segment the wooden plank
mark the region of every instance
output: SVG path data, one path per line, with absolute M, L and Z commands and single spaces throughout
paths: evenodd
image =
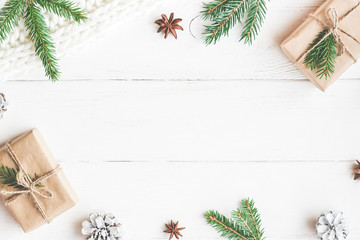
M 80 196 L 81 201 L 75 208 L 57 219 L 53 223 L 27 235 L 26 239 L 82 239 L 80 235 L 80 223 L 93 210 L 111 211 L 120 218 L 126 229 L 126 240 L 164 240 L 169 237 L 162 232 L 164 223 L 172 219 L 179 220 L 181 225 L 186 227 L 183 239 L 194 240 L 221 239 L 215 231 L 207 226 L 202 216 L 208 209 L 216 209 L 227 215 L 238 206 L 240 199 L 248 197 L 254 198 L 261 214 L 268 239 L 286 240 L 291 239 L 303 240 L 316 239 L 314 225 L 319 215 L 326 210 L 342 210 L 350 223 L 351 234 L 350 239 L 360 239 L 360 222 L 357 206 L 360 200 L 359 183 L 352 180 L 352 161 L 341 162 L 314 163 L 68 163 L 62 163 L 64 170 Z M 24 234 L 1 203 L 0 208 L 0 232 L 6 232 L 7 239 L 17 240 L 24 239 Z
M 7 96 L 10 102 L 9 110 L 0 124 L 0 139 L 1 143 L 30 128 L 37 127 L 41 130 L 58 159 L 62 161 L 201 161 L 339 161 L 359 158 L 360 134 L 360 113 L 356 103 L 360 102 L 360 81 L 340 81 L 325 94 L 306 81 L 280 81 L 273 80 L 247 81 L 109 81 L 66 81 L 55 84 L 48 82 L 8 82 L 2 85 L 2 90 Z
M 304 18 L 321 4 L 322 0 L 289 1 L 285 0 L 270 1 L 269 14 L 263 30 L 253 47 L 244 46 L 237 42 L 240 30 L 236 29 L 216 46 L 205 47 L 200 40 L 191 38 L 188 25 L 191 19 L 197 15 L 201 7 L 201 2 L 168 0 L 167 4 L 142 17 L 126 19 L 110 29 L 106 39 L 95 39 L 88 47 L 64 57 L 61 62 L 64 81 L 53 85 L 47 81 L 10 81 L 0 85 L 0 91 L 6 93 L 11 105 L 0 125 L 0 144 L 30 128 L 39 128 L 79 194 L 81 201 L 76 207 L 47 226 L 27 235 L 26 239 L 82 239 L 80 232 L 81 221 L 93 210 L 113 211 L 125 225 L 128 240 L 164 240 L 169 237 L 162 232 L 164 223 L 174 218 L 187 228 L 183 235 L 189 240 L 220 240 L 219 235 L 205 223 L 202 216 L 207 209 L 217 209 L 228 216 L 244 197 L 253 197 L 262 215 L 268 239 L 285 240 L 293 239 L 300 240 L 316 239 L 314 225 L 318 216 L 326 210 L 343 210 L 351 226 L 351 239 L 360 239 L 360 228 L 357 207 L 359 200 L 359 183 L 352 180 L 353 160 L 359 157 L 360 112 L 358 108 L 360 85 L 358 81 L 360 70 L 355 64 L 339 81 L 324 94 L 318 90 L 301 75 L 281 53 L 279 44 Z M 164 40 L 157 33 L 153 22 L 160 14 L 173 12 L 183 19 L 184 32 L 179 33 L 179 40 Z M 14 240 L 24 239 L 24 235 L 6 208 L 0 203 L 0 230 L 3 238 Z M 40 63 L 38 70 L 14 76 L 13 80 L 45 80 Z M 194 34 L 199 35 L 200 22 L 194 21 Z
M 125 19 L 116 26 L 110 27 L 105 39 L 93 39 L 87 48 L 77 50 L 62 59 L 60 63 L 63 73 L 62 80 L 81 79 L 188 79 L 192 80 L 205 79 L 306 79 L 284 56 L 279 47 L 280 43 L 312 12 L 324 1 L 317 0 L 295 1 L 279 0 L 270 2 L 267 20 L 259 37 L 252 47 L 246 46 L 238 42 L 240 34 L 240 27 L 235 28 L 231 33 L 229 38 L 224 38 L 218 45 L 205 47 L 200 38 L 202 23 L 199 18 L 194 22 L 192 30 L 199 39 L 194 39 L 191 35 L 189 29 L 189 22 L 199 14 L 202 6 L 201 1 L 185 0 L 180 1 L 168 0 L 165 4 L 151 11 L 142 17 L 131 18 Z M 163 40 L 161 35 L 156 33 L 157 27 L 153 22 L 163 13 L 168 13 L 175 12 L 176 16 L 184 19 L 182 24 L 186 31 L 180 32 L 178 41 L 171 38 Z M 40 61 L 38 71 L 33 71 L 29 74 L 18 74 L 11 79 L 45 79 Z M 360 69 L 356 64 L 343 75 L 342 79 L 359 79 Z M 68 52 L 68 49 L 63 49 L 59 46 L 59 52 Z

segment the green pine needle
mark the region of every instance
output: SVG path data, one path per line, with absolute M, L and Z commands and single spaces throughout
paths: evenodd
M 325 29 L 317 35 L 313 42 L 309 45 L 308 50 L 313 49 L 305 56 L 304 65 L 311 70 L 316 70 L 317 75 L 321 80 L 324 76 L 326 80 L 334 73 L 337 56 L 337 43 L 332 33 L 325 38 L 326 39 L 322 39 L 329 33 L 329 29 Z M 317 46 L 314 48 L 315 44 Z
M 30 38 L 34 42 L 36 55 L 40 58 L 45 69 L 45 73 L 48 78 L 53 81 L 59 80 L 60 72 L 57 62 L 55 46 L 51 37 L 50 31 L 41 12 L 40 7 L 59 16 L 81 23 L 87 20 L 86 12 L 80 8 L 76 6 L 76 4 L 68 0 L 8 0 L 0 11 L 0 43 L 6 39 L 10 33 L 18 23 L 20 17 L 24 17 L 25 21 L 25 25 L 30 34 Z
M 205 44 L 209 45 L 212 43 L 216 44 L 222 36 L 228 36 L 230 30 L 236 25 L 242 23 L 246 16 L 246 19 L 240 41 L 243 40 L 247 44 L 251 45 L 256 36 L 257 36 L 264 21 L 266 13 L 266 0 L 214 0 L 209 3 L 204 3 L 204 9 L 201 13 L 204 20 L 211 20 L 211 25 L 205 25 L 205 30 L 203 34 L 205 35 Z
M 0 170 L 0 182 L 2 183 L 2 187 L 5 185 L 21 190 L 25 190 L 23 186 L 17 184 L 16 176 L 17 174 L 17 170 L 1 165 Z
M 216 211 L 210 210 L 205 214 L 205 218 L 209 225 L 213 227 L 217 232 L 221 234 L 221 236 L 230 240 L 235 240 L 239 239 L 244 240 L 250 240 L 247 234 L 240 226 L 230 219 L 227 218 Z
M 16 177 L 18 172 L 16 169 L 7 167 L 2 164 L 0 167 L 0 179 L 1 187 L 8 186 L 15 188 L 19 190 L 27 190 L 23 186 L 18 184 L 17 181 Z M 34 178 L 32 178 L 32 181 L 36 181 L 39 177 L 36 173 Z M 35 185 L 36 187 L 40 187 L 44 186 L 40 182 Z M 31 179 L 30 175 L 29 176 Z
M 42 61 L 47 76 L 53 81 L 58 81 L 60 73 L 58 68 L 57 59 L 55 56 L 55 46 L 50 35 L 50 31 L 45 22 L 45 20 L 38 7 L 33 3 L 29 3 L 26 9 L 24 19 L 25 17 L 25 25 L 28 31 L 30 32 L 30 36 L 35 45 L 36 55 L 39 56 Z
M 250 4 L 247 17 L 245 24 L 243 33 L 242 33 L 240 41 L 244 40 L 245 45 L 246 44 L 252 45 L 253 41 L 260 31 L 262 25 L 266 16 L 266 0 L 253 0 Z
M 205 214 L 205 218 L 209 225 L 211 226 L 221 234 L 221 236 L 230 240 L 264 240 L 264 231 L 261 226 L 261 221 L 260 216 L 257 210 L 254 205 L 255 204 L 253 200 L 246 199 L 241 201 L 241 206 L 236 211 L 232 211 L 232 218 L 234 219 L 229 219 L 217 212 L 213 210 L 209 211 Z
M 0 43 L 7 39 L 7 38 L 9 34 L 18 24 L 20 18 L 23 14 L 24 9 L 25 5 L 25 0 L 8 0 L 3 7 L 0 12 Z
M 73 20 L 79 23 L 83 22 L 87 20 L 86 13 L 85 11 L 78 7 L 77 7 L 75 3 L 65 0 L 34 0 L 35 2 L 48 11 L 51 12 L 55 13 L 56 15 L 64 17 L 70 20 Z
M 207 3 L 203 3 L 204 5 L 204 9 L 202 12 L 204 21 L 210 18 L 211 16 L 215 16 L 223 11 L 224 11 L 224 4 L 230 1 L 231 0 L 214 0 L 213 2 Z
M 232 216 L 233 218 L 239 225 L 248 230 L 253 238 L 254 239 L 259 240 L 263 239 L 264 231 L 261 226 L 261 220 L 257 208 L 255 208 L 255 204 L 253 200 L 245 199 L 247 200 L 242 200 L 241 205 L 237 210 L 232 212 Z

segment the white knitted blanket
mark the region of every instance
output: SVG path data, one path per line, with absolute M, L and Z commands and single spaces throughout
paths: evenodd
M 67 20 L 54 14 L 45 13 L 45 17 L 52 33 L 52 36 L 56 44 L 57 56 L 60 58 L 66 54 L 70 53 L 73 49 L 77 49 L 98 36 L 102 35 L 108 26 L 130 15 L 142 14 L 149 9 L 149 4 L 153 8 L 155 3 L 157 4 L 164 0 L 76 0 L 80 7 L 84 8 L 88 13 L 89 21 L 80 25 L 72 21 Z M 26 72 L 33 68 L 41 66 L 39 58 L 34 55 L 34 46 L 30 39 L 22 21 L 17 28 L 12 32 L 7 40 L 0 45 L 0 80 L 7 80 L 10 76 L 15 76 L 17 72 Z M 0 7 L 4 6 L 4 1 L 0 1 Z

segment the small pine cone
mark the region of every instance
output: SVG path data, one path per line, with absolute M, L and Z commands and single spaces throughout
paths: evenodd
M 360 180 L 360 161 L 357 160 L 357 162 L 356 160 L 357 164 L 355 168 L 354 169 L 354 180 Z
M 7 102 L 4 94 L 2 93 L 0 93 L 0 119 L 4 118 L 3 117 L 4 112 L 7 111 L 8 102 Z
M 87 240 L 122 240 L 123 234 L 123 226 L 119 222 L 112 214 L 108 213 L 107 214 L 103 213 L 90 213 L 90 220 L 85 220 L 82 224 L 82 234 L 87 237 Z
M 324 213 L 320 216 L 320 217 L 316 225 L 317 234 L 320 239 L 325 240 L 344 240 L 348 237 L 349 231 L 348 226 L 345 218 L 344 217 L 342 212 L 334 211 L 329 211 Z

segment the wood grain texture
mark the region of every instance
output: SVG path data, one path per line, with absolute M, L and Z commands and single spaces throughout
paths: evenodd
M 188 24 L 201 8 L 201 1 L 185 0 L 179 1 L 169 0 L 163 6 L 142 17 L 125 19 L 117 26 L 112 27 L 103 39 L 95 39 L 91 45 L 62 59 L 63 81 L 53 84 L 43 78 L 42 68 L 15 76 L 11 81 L 0 84 L 0 91 L 5 93 L 10 103 L 9 109 L 0 123 L 0 144 L 31 128 L 39 128 L 79 194 L 81 201 L 74 209 L 55 219 L 53 223 L 25 236 L 6 208 L 0 203 L 0 238 L 15 240 L 81 239 L 80 224 L 92 210 L 103 210 L 115 213 L 125 225 L 128 240 L 165 240 L 169 237 L 162 232 L 164 223 L 172 219 L 177 220 L 186 228 L 183 240 L 221 240 L 218 234 L 205 223 L 202 215 L 209 209 L 216 209 L 227 215 L 237 207 L 242 198 L 253 197 L 261 213 L 268 240 L 316 240 L 314 225 L 318 216 L 326 210 L 342 210 L 351 223 L 351 240 L 360 239 L 360 220 L 358 210 L 360 184 L 352 180 L 352 165 L 360 155 L 360 96 L 359 67 L 355 65 L 325 93 L 321 92 L 301 74 L 281 53 L 278 45 L 304 18 L 321 4 L 323 0 L 276 0 L 269 3 L 269 14 L 262 32 L 252 48 L 238 43 L 240 29 L 234 29 L 229 38 L 224 38 L 218 45 L 207 47 L 190 35 Z M 152 23 L 163 13 L 172 13 L 183 18 L 184 32 L 179 32 L 179 40 L 163 40 L 161 35 L 156 34 L 156 25 Z M 193 27 L 195 36 L 199 36 L 201 23 L 195 19 Z
M 324 1 L 318 0 L 309 0 L 297 1 L 281 0 L 271 1 L 268 5 L 269 9 L 267 19 L 261 32 L 254 45 L 250 47 L 238 42 L 242 26 L 235 27 L 228 38 L 224 38 L 215 46 L 205 46 L 201 39 L 202 23 L 198 17 L 192 26 L 192 30 L 198 39 L 192 37 L 189 30 L 189 22 L 198 15 L 202 5 L 201 1 L 187 0 L 178 1 L 170 0 L 163 7 L 156 9 L 141 17 L 125 19 L 117 26 L 109 27 L 109 33 L 102 39 L 96 39 L 87 47 L 65 57 L 60 62 L 63 80 L 84 79 L 184 79 L 192 80 L 205 79 L 306 79 L 289 61 L 282 53 L 279 47 L 280 43 L 311 13 Z M 157 25 L 153 23 L 163 13 L 169 14 L 174 11 L 176 16 L 183 18 L 182 25 L 186 31 L 179 33 L 179 40 L 171 38 L 164 40 L 162 35 L 156 33 Z M 39 69 L 28 74 L 14 76 L 14 79 L 44 79 L 43 72 L 39 61 Z M 359 79 L 359 68 L 357 63 L 343 75 L 342 79 Z
M 35 82 L 8 82 L 2 86 L 11 104 L 5 118 L 1 123 L 0 143 L 30 128 L 37 127 L 42 131 L 56 155 L 62 161 L 86 161 L 90 162 L 113 161 L 232 161 L 341 161 L 359 158 L 360 114 L 357 103 L 360 102 L 360 81 L 339 81 L 325 94 L 306 81 L 267 80 L 255 81 L 103 81 L 66 81 L 55 84 L 41 81 Z
M 65 172 L 78 192 L 81 200 L 75 208 L 56 219 L 51 224 L 26 235 L 26 239 L 83 239 L 80 233 L 80 223 L 93 210 L 111 211 L 118 216 L 125 227 L 128 239 L 137 240 L 147 239 L 154 240 L 165 240 L 169 236 L 163 233 L 164 223 L 171 220 L 179 220 L 182 226 L 186 226 L 183 239 L 193 240 L 220 239 L 215 231 L 207 225 L 202 215 L 209 209 L 216 209 L 227 215 L 238 206 L 241 199 L 248 197 L 254 198 L 261 214 L 268 239 L 284 240 L 291 239 L 302 240 L 315 239 L 314 226 L 319 215 L 326 210 L 342 210 L 351 224 L 351 239 L 360 239 L 360 221 L 356 207 L 360 199 L 360 195 L 356 193 L 360 186 L 351 179 L 352 162 L 337 163 L 228 163 L 79 163 L 62 163 Z M 24 239 L 24 235 L 6 209 L 1 205 L 0 231 L 15 240 Z

